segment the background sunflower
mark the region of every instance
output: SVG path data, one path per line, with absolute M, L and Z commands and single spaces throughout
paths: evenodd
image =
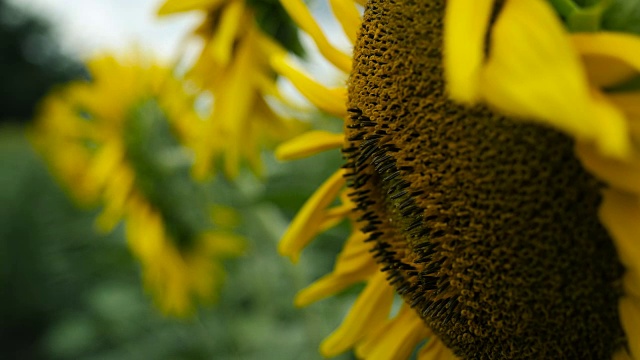
M 135 359 L 270 358 L 277 359 L 320 358 L 315 349 L 323 334 L 336 324 L 351 294 L 301 313 L 290 306 L 295 293 L 290 283 L 304 284 L 329 269 L 341 235 L 340 228 L 325 237 L 328 242 L 311 250 L 315 255 L 313 264 L 295 269 L 282 262 L 276 252 L 276 242 L 290 218 L 306 196 L 339 160 L 339 154 L 325 157 L 322 162 L 302 161 L 292 166 L 279 164 L 270 155 L 264 158 L 266 168 L 271 175 L 267 181 L 259 182 L 244 169 L 239 173 L 237 186 L 218 178 L 206 184 L 207 192 L 216 194 L 216 203 L 237 210 L 237 233 L 248 239 L 246 257 L 240 262 L 227 262 L 228 276 L 216 306 L 200 308 L 193 317 L 182 320 L 165 318 L 158 312 L 141 286 L 142 273 L 137 258 L 131 255 L 126 239 L 124 226 L 118 225 L 107 235 L 97 232 L 94 225 L 101 212 L 94 210 L 79 210 L 66 196 L 70 189 L 62 190 L 26 140 L 24 127 L 4 127 L 0 131 L 0 196 L 1 200 L 0 241 L 2 265 L 0 273 L 0 290 L 3 294 L 0 309 L 2 320 L 0 358 L 95 359 Z M 38 84 L 29 86 L 23 76 L 23 85 L 43 93 Z M 124 95 L 115 93 L 104 102 L 114 101 Z M 305 176 L 301 182 L 292 176 L 301 171 Z M 14 104 L 16 99 L 3 97 L 7 104 Z M 8 73 L 17 72 L 14 66 L 6 69 Z M 217 221 L 226 222 L 219 213 Z M 79 164 L 68 161 L 70 168 Z M 57 68 L 49 63 L 45 69 Z M 79 78 L 70 73 L 66 78 Z

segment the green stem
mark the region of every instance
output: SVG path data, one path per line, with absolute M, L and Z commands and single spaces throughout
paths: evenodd
M 590 7 L 583 8 L 575 4 L 575 2 L 571 0 L 549 0 L 559 14 L 566 19 L 568 29 L 572 32 L 591 32 L 600 30 L 603 15 L 605 11 L 610 5 L 612 1 L 610 0 L 602 0 Z

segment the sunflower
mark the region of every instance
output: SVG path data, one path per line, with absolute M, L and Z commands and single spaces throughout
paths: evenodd
M 280 252 L 296 260 L 305 246 L 318 234 L 344 218 L 352 222 L 353 230 L 331 272 L 300 293 L 295 302 L 302 306 L 361 282 L 366 284 L 341 326 L 322 343 L 320 352 L 330 357 L 353 348 L 360 358 L 390 359 L 409 358 L 418 346 L 417 359 L 480 358 L 597 358 L 640 359 L 640 143 L 637 123 L 640 119 L 640 39 L 637 34 L 637 8 L 626 10 L 627 21 L 619 19 L 621 2 L 604 2 L 585 8 L 568 1 L 551 1 L 557 10 L 543 0 L 470 1 L 368 1 L 354 47 L 343 139 L 336 134 L 312 133 L 283 145 L 278 151 L 282 158 L 306 156 L 331 148 L 341 148 L 347 163 L 324 183 L 299 212 L 281 241 Z M 281 0 L 296 20 L 307 23 L 303 28 L 321 44 L 327 41 L 310 31 L 304 5 L 298 0 Z M 394 295 L 404 300 L 398 312 L 392 310 Z
M 134 57 L 127 60 L 119 60 L 111 56 L 100 56 L 86 63 L 91 80 L 73 82 L 53 91 L 42 103 L 37 120 L 30 133 L 35 146 L 47 161 L 51 170 L 77 202 L 86 206 L 102 205 L 103 209 L 96 222 L 103 231 L 111 231 L 123 218 L 126 223 L 126 234 L 130 249 L 141 263 L 144 282 L 161 309 L 169 315 L 186 315 L 192 311 L 195 300 L 213 301 L 225 273 L 219 262 L 224 257 L 240 255 L 244 242 L 231 232 L 233 224 L 226 221 L 220 221 L 229 210 L 215 208 L 212 215 L 207 188 L 190 180 L 191 154 L 183 144 L 188 144 L 193 132 L 192 124 L 199 122 L 193 106 L 195 96 L 185 93 L 182 83 L 172 75 L 171 69 Z
M 194 143 L 196 162 L 194 169 L 195 177 L 201 179 L 210 174 L 215 160 L 222 158 L 225 175 L 234 179 L 239 173 L 241 160 L 245 160 L 254 172 L 259 175 L 263 172 L 260 156 L 261 148 L 289 138 L 303 130 L 300 122 L 289 119 L 285 119 L 275 113 L 267 102 L 267 98 L 282 99 L 275 82 L 275 74 L 267 59 L 271 58 L 269 51 L 287 52 L 275 43 L 257 24 L 255 8 L 242 0 L 198 1 L 167 0 L 158 10 L 159 16 L 188 11 L 204 11 L 206 15 L 203 21 L 192 33 L 204 42 L 195 62 L 187 72 L 187 78 L 201 89 L 209 92 L 213 98 L 213 107 L 210 115 L 200 123 Z M 264 10 L 272 22 L 279 17 L 272 9 Z M 278 34 L 283 33 L 278 26 L 274 31 Z M 289 39 L 289 43 L 295 43 L 296 39 Z M 210 141 L 213 136 L 217 141 Z

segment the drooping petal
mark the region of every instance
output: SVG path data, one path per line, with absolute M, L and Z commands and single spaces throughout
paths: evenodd
M 613 355 L 612 360 L 633 360 L 630 355 L 627 351 L 626 349 L 622 349 L 618 351 Z
M 427 344 L 419 351 L 417 358 L 419 360 L 456 360 L 458 359 L 449 348 L 448 349 L 438 337 L 434 336 L 429 339 Z
M 573 34 L 571 38 L 573 45 L 580 54 L 587 55 L 597 55 L 606 56 L 623 61 L 635 69 L 640 72 L 640 38 L 636 35 L 623 33 L 603 32 L 585 33 Z
M 342 27 L 346 35 L 353 45 L 357 39 L 357 32 L 361 23 L 361 16 L 353 0 L 329 0 L 334 15 Z
M 571 36 L 572 42 L 576 49 L 583 57 L 587 74 L 591 83 L 599 87 L 609 87 L 618 85 L 638 75 L 640 71 L 640 39 L 636 36 L 630 34 L 605 32 L 597 32 L 595 33 L 578 33 Z
M 481 70 L 485 56 L 485 38 L 495 0 L 476 0 L 472 1 L 462 0 L 450 0 L 447 4 L 445 19 L 445 26 L 443 44 L 445 77 L 447 81 L 447 89 L 451 98 L 464 103 L 475 103 L 479 98 L 479 85 Z
M 248 24 L 241 22 L 244 15 L 244 3 L 241 1 L 234 1 L 224 8 L 220 16 L 219 25 L 211 40 L 211 44 L 209 51 L 215 61 L 216 60 L 218 66 L 226 66 L 232 58 L 232 54 L 235 45 L 236 35 L 241 26 L 245 26 Z
M 567 132 L 580 139 L 595 141 L 603 153 L 614 156 L 623 156 L 628 153 L 630 147 L 626 122 L 623 115 L 608 102 L 593 97 L 578 55 L 575 51 L 570 40 L 557 16 L 546 2 L 539 0 L 507 1 L 493 28 L 491 42 L 490 56 L 482 74 L 482 94 L 487 102 L 505 114 L 539 121 Z
M 280 2 L 291 17 L 301 29 L 310 35 L 315 42 L 319 50 L 324 56 L 328 60 L 338 68 L 344 72 L 349 74 L 351 67 L 351 56 L 342 52 L 333 46 L 328 40 L 322 30 L 313 17 L 307 7 L 302 0 L 280 0 Z
M 224 161 L 225 173 L 231 178 L 235 178 L 239 171 L 240 155 L 241 151 L 240 147 L 247 146 L 243 139 L 243 135 L 256 95 L 252 82 L 252 67 L 251 63 L 255 61 L 253 50 L 253 44 L 249 36 L 239 45 L 235 60 L 225 75 L 225 79 L 216 95 L 217 96 L 214 108 L 212 123 L 213 127 L 218 126 L 222 132 L 212 131 L 222 136 L 226 136 L 227 146 L 224 155 Z
M 397 316 L 389 321 L 372 335 L 367 338 L 365 342 L 357 347 L 357 355 L 368 360 L 383 360 L 408 359 L 415 348 L 419 343 L 429 336 L 433 335 L 431 331 L 425 325 L 424 321 L 418 316 L 416 312 L 405 303 L 402 306 Z
M 640 198 L 636 195 L 614 190 L 605 190 L 600 211 L 600 216 L 603 224 L 610 233 L 617 249 L 620 261 L 626 268 L 625 278 L 623 283 L 626 293 L 621 299 L 619 303 L 620 321 L 628 339 L 628 343 L 632 358 L 640 358 L 640 298 L 637 293 L 640 286 L 637 282 L 640 278 Z
M 275 56 L 271 58 L 271 64 L 274 70 L 284 77 L 288 79 L 309 101 L 320 109 L 328 113 L 339 117 L 343 117 L 347 115 L 346 106 L 346 89 L 342 88 L 329 88 L 315 81 L 309 76 L 291 64 L 282 56 Z
M 635 359 L 640 358 L 640 298 L 634 298 L 627 296 L 623 296 L 619 303 L 620 318 L 627 337 L 627 343 L 629 346 L 631 358 Z
M 615 190 L 606 190 L 603 194 L 603 201 L 600 211 L 600 217 L 604 226 L 605 226 L 611 235 L 618 252 L 620 261 L 625 267 L 628 272 L 634 272 L 640 275 L 640 201 L 637 195 Z
M 634 92 L 612 93 L 606 94 L 607 101 L 609 101 L 621 110 L 626 116 L 630 130 L 636 139 L 640 139 L 640 91 L 636 91 Z
M 210 10 L 220 5 L 227 0 L 168 0 L 158 9 L 157 13 L 160 15 L 165 15 L 180 12 L 195 10 Z
M 364 337 L 377 329 L 383 325 L 388 316 L 393 299 L 394 289 L 387 283 L 386 276 L 383 272 L 377 272 L 369 281 L 366 287 L 361 293 L 338 329 L 337 329 L 328 337 L 322 342 L 320 350 L 323 355 L 327 357 L 335 356 L 351 348 Z
M 364 233 L 357 231 L 350 236 L 346 243 L 337 260 L 333 271 L 329 274 L 323 277 L 298 293 L 294 301 L 296 306 L 302 307 L 343 290 L 352 285 L 370 278 L 374 273 L 378 271 L 376 263 L 369 253 L 370 249 L 370 245 L 364 241 L 368 238 Z
M 640 159 L 638 156 L 628 159 L 612 159 L 604 156 L 596 149 L 591 145 L 584 143 L 578 143 L 576 147 L 576 151 L 584 167 L 615 188 L 637 194 L 640 194 Z
M 106 200 L 105 208 L 96 221 L 98 228 L 105 233 L 111 231 L 123 217 L 125 212 L 126 206 L 133 188 L 134 187 L 135 175 L 127 166 L 121 166 L 118 170 L 113 172 L 111 182 L 105 185 L 104 196 Z
M 344 174 L 344 170 L 339 170 L 332 175 L 329 179 L 325 181 L 304 205 L 293 220 L 280 242 L 278 249 L 281 255 L 290 257 L 294 263 L 298 261 L 301 250 L 316 236 L 323 222 L 323 214 L 328 206 L 334 201 L 345 183 Z
M 275 155 L 280 160 L 292 160 L 307 157 L 324 151 L 341 147 L 344 140 L 344 135 L 317 130 L 308 132 L 301 135 L 280 145 L 276 150 Z

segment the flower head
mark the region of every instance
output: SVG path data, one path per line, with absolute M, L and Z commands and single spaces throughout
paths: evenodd
M 640 205 L 637 184 L 637 89 L 629 85 L 640 73 L 640 40 L 636 35 L 607 32 L 570 34 L 552 8 L 542 0 L 464 2 L 455 1 L 405 2 L 368 1 L 363 21 L 354 50 L 343 151 L 346 159 L 345 179 L 331 178 L 304 207 L 283 240 L 281 251 L 293 257 L 319 232 L 334 210 L 328 206 L 343 192 L 341 185 L 345 183 L 352 210 L 345 213 L 355 227 L 332 273 L 301 293 L 298 301 L 302 305 L 364 280 L 367 284 L 340 328 L 321 345 L 324 355 L 334 355 L 353 347 L 361 358 L 407 358 L 422 340 L 430 339 L 418 354 L 418 359 L 471 358 L 640 358 L 640 305 L 638 276 L 640 228 Z M 309 153 L 325 140 L 320 137 L 286 154 Z M 398 314 L 389 316 L 394 291 L 405 303 Z
M 261 174 L 262 168 L 260 157 L 261 146 L 287 139 L 301 130 L 301 123 L 278 116 L 266 101 L 267 97 L 281 98 L 275 83 L 275 73 L 269 63 L 272 39 L 256 23 L 256 10 L 243 0 L 193 1 L 167 0 L 158 11 L 163 15 L 186 11 L 199 10 L 206 13 L 205 20 L 193 33 L 205 43 L 186 77 L 213 96 L 213 108 L 210 115 L 201 122 L 194 140 L 196 160 L 194 175 L 198 178 L 203 178 L 210 174 L 215 160 L 222 157 L 225 174 L 233 179 L 239 172 L 241 160 L 245 160 L 255 173 Z M 215 137 L 216 141 L 211 141 L 211 137 Z
M 127 238 L 131 250 L 141 263 L 145 284 L 163 311 L 170 314 L 183 315 L 192 311 L 194 300 L 213 301 L 224 274 L 219 261 L 224 257 L 240 255 L 244 242 L 232 233 L 228 225 L 216 223 L 212 220 L 208 192 L 203 185 L 192 183 L 189 173 L 193 161 L 187 146 L 195 124 L 200 120 L 193 109 L 194 96 L 186 93 L 181 82 L 172 75 L 171 69 L 135 58 L 120 60 L 110 56 L 101 56 L 87 62 L 90 80 L 73 82 L 54 91 L 44 100 L 36 123 L 31 133 L 34 144 L 48 162 L 52 171 L 74 198 L 82 205 L 101 205 L 103 209 L 98 219 L 98 226 L 107 232 L 124 219 L 126 223 Z

